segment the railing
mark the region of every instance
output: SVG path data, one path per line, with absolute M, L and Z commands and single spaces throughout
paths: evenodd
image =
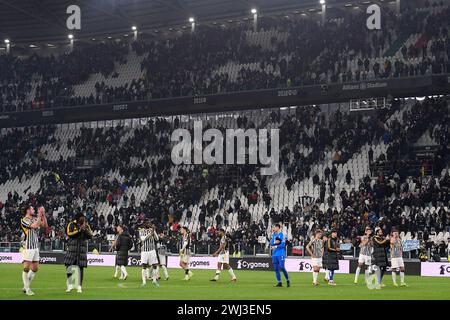
M 422 174 L 425 176 L 434 176 L 433 165 L 428 165 L 424 167 L 418 164 L 408 164 L 401 168 L 394 169 L 393 164 L 383 164 L 385 165 L 371 164 L 370 167 L 371 176 L 376 178 L 380 172 L 384 175 L 392 175 L 399 172 L 403 175 L 412 176 L 422 176 Z
M 347 102 L 351 99 L 381 97 L 389 95 L 399 97 L 414 97 L 419 91 L 422 96 L 450 93 L 448 74 L 415 77 L 387 78 L 376 80 L 345 83 L 332 83 L 325 85 L 319 84 L 271 89 L 243 91 L 209 95 L 205 94 L 194 96 L 154 99 L 139 101 L 127 101 L 115 103 L 75 106 L 65 108 L 60 105 L 56 107 L 15 112 L 6 112 L 1 114 L 0 121 L 0 128 L 36 125 L 98 121 L 104 121 L 106 113 L 109 119 L 127 119 L 179 114 L 218 112 L 240 108 L 271 108 L 275 105 L 280 106 L 293 106 Z

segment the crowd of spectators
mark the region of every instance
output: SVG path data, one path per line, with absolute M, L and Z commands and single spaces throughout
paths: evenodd
M 169 38 L 140 39 L 129 43 L 125 41 L 109 41 L 98 43 L 78 43 L 72 52 L 48 57 L 34 54 L 27 58 L 20 58 L 7 55 L 0 55 L 0 111 L 10 111 L 37 108 L 94 104 L 232 92 L 236 91 L 366 80 L 395 77 L 417 76 L 450 72 L 449 56 L 450 52 L 449 27 L 450 8 L 439 1 L 421 8 L 405 7 L 400 15 L 383 7 L 383 29 L 374 31 L 366 28 L 366 15 L 343 11 L 323 24 L 314 19 L 294 16 L 284 19 L 268 16 L 259 19 L 259 30 L 273 30 L 287 35 L 286 39 L 273 37 L 268 48 L 249 40 L 250 24 L 244 23 L 231 27 L 199 25 L 193 33 L 185 32 L 178 36 Z M 146 76 L 137 75 L 133 81 L 116 87 L 108 85 L 107 80 L 95 84 L 95 93 L 88 96 L 76 96 L 72 86 L 85 82 L 93 73 L 101 73 L 106 79 L 117 77 L 116 65 L 126 63 L 130 50 L 143 57 L 141 67 Z M 243 67 L 234 75 L 220 69 L 228 64 L 239 66 L 252 64 L 258 67 Z M 406 47 L 407 39 L 416 33 L 420 34 L 420 38 Z M 32 90 L 33 82 L 36 87 Z
M 60 106 L 69 106 L 95 103 L 95 97 L 80 97 L 74 95 L 73 86 L 85 82 L 93 73 L 99 73 L 106 77 L 112 76 L 115 69 L 115 64 L 126 63 L 125 57 L 129 49 L 127 43 L 109 41 L 99 43 L 79 44 L 70 52 L 47 56 L 34 53 L 27 57 L 18 57 L 11 55 L 0 55 L 0 112 L 27 110 L 38 108 L 48 108 Z M 36 84 L 33 91 L 33 84 Z
M 9 130 L 0 137 L 2 144 L 0 183 L 17 178 L 21 180 L 26 195 L 24 199 L 16 192 L 10 192 L 5 203 L 0 203 L 0 241 L 20 242 L 21 233 L 19 228 L 20 210 L 25 203 L 44 204 L 49 214 L 49 228 L 41 234 L 43 245 L 52 244 L 53 248 L 61 247 L 65 240 L 65 225 L 77 211 L 85 213 L 95 235 L 92 246 L 107 245 L 108 235 L 114 234 L 114 225 L 126 224 L 135 238 L 138 226 L 147 218 L 151 219 L 165 235 L 168 249 L 176 252 L 178 228 L 184 211 L 188 224 L 194 218 L 189 206 L 200 205 L 199 228 L 192 236 L 197 252 L 207 253 L 208 246 L 217 247 L 217 231 L 221 226 L 230 227 L 230 214 L 237 213 L 238 227 L 229 231 L 237 249 L 243 250 L 247 253 L 264 252 L 268 228 L 274 222 L 280 222 L 291 230 L 289 246 L 303 245 L 315 226 L 338 229 L 341 241 L 356 244 L 366 224 L 379 225 L 387 232 L 394 226 L 411 233 L 434 250 L 436 245 L 427 242 L 431 234 L 449 231 L 450 220 L 448 211 L 450 179 L 449 175 L 439 176 L 442 169 L 448 166 L 448 104 L 444 98 L 432 98 L 418 103 L 408 108 L 395 100 L 389 108 L 377 110 L 369 117 L 337 110 L 327 115 L 317 107 L 297 107 L 294 114 L 281 116 L 279 111 L 268 115 L 268 120 L 280 126 L 280 167 L 287 175 L 286 188 L 309 177 L 320 187 L 319 197 L 305 196 L 298 200 L 294 207 L 275 210 L 272 205 L 272 197 L 267 187 L 267 177 L 260 176 L 256 166 L 193 166 L 189 169 L 179 168 L 174 175 L 170 154 L 170 132 L 180 126 L 180 120 L 155 119 L 133 129 L 121 126 L 98 128 L 82 128 L 77 136 L 67 141 L 67 148 L 74 150 L 77 158 L 99 160 L 98 164 L 92 169 L 78 169 L 74 158 L 48 161 L 42 147 L 46 143 L 61 145 L 54 136 L 55 128 L 51 126 Z M 388 151 L 375 158 L 369 149 L 369 162 L 391 164 L 392 172 L 379 172 L 372 174 L 376 179 L 366 176 L 352 190 L 338 190 L 336 185 L 339 178 L 335 166 L 346 162 L 367 143 L 385 143 Z M 411 145 L 428 131 L 436 138 L 439 149 L 429 164 L 435 168 L 435 175 L 408 174 L 400 170 L 402 161 L 413 161 L 413 155 L 402 149 L 404 145 Z M 253 221 L 248 205 L 264 202 L 266 211 L 261 221 Z M 313 164 L 322 162 L 331 151 L 333 159 L 331 167 L 326 167 L 321 179 L 313 168 Z M 202 194 L 216 185 L 219 189 L 218 197 L 205 203 L 199 203 Z M 152 186 L 145 198 L 138 198 L 128 189 L 140 185 Z M 29 178 L 42 171 L 46 174 L 42 176 L 39 189 L 30 191 Z M 238 126 L 244 129 L 256 127 L 252 119 L 244 116 L 237 119 Z M 118 208 L 105 215 L 97 212 L 100 202 Z M 223 208 L 227 200 L 233 201 L 222 216 L 216 214 L 218 208 Z M 387 121 L 398 110 L 403 111 L 401 120 Z M 349 170 L 344 178 L 348 186 L 353 179 Z M 240 194 L 247 196 L 247 206 L 240 201 Z M 109 176 L 116 171 L 120 172 L 122 179 Z M 300 151 L 306 147 L 310 151 L 306 154 Z

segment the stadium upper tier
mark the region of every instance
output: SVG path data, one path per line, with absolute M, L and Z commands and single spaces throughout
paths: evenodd
M 228 27 L 199 25 L 194 32 L 186 31 L 174 37 L 139 38 L 135 41 L 93 41 L 88 43 L 76 42 L 72 51 L 49 54 L 52 49 L 38 50 L 29 56 L 0 55 L 0 112 L 27 110 L 34 108 L 46 108 L 154 99 L 171 97 L 190 96 L 272 88 L 282 88 L 312 84 L 338 83 L 397 77 L 410 77 L 434 74 L 450 73 L 450 45 L 449 32 L 450 10 L 446 4 L 405 10 L 398 16 L 387 9 L 383 13 L 382 30 L 367 30 L 366 25 L 366 15 L 343 11 L 341 17 L 331 19 L 322 24 L 315 19 L 299 15 L 286 19 L 267 16 L 259 19 L 258 31 L 253 30 L 251 24 Z
M 26 203 L 44 204 L 49 214 L 50 228 L 41 236 L 48 241 L 64 242 L 64 229 L 68 220 L 78 211 L 85 212 L 98 241 L 105 241 L 108 234 L 114 234 L 113 225 L 120 223 L 129 226 L 132 234 L 145 217 L 152 219 L 161 229 L 167 231 L 175 225 L 187 225 L 195 235 L 194 243 L 199 245 L 215 239 L 209 233 L 223 225 L 242 246 L 252 246 L 269 233 L 271 222 L 282 222 L 290 244 L 303 244 L 315 227 L 338 228 L 341 240 L 355 243 L 367 224 L 380 225 L 388 232 L 392 226 L 398 226 L 405 237 L 438 242 L 447 240 L 450 223 L 449 210 L 449 103 L 444 97 L 421 101 L 395 101 L 387 107 L 365 115 L 333 106 L 288 108 L 271 112 L 253 111 L 225 114 L 141 119 L 7 129 L 1 130 L 0 177 L 0 241 L 19 241 L 20 208 Z M 202 120 L 204 128 L 212 127 L 223 131 L 228 128 L 280 128 L 280 172 L 272 176 L 260 176 L 257 165 L 174 165 L 171 160 L 171 132 L 178 127 L 193 130 L 194 120 Z M 435 153 L 426 160 L 418 160 L 412 149 L 423 144 L 434 147 Z

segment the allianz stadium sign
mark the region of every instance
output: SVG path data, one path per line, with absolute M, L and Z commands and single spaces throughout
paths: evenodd
M 351 90 L 362 90 L 378 88 L 384 88 L 388 87 L 388 82 L 384 81 L 386 82 L 363 82 L 355 84 L 345 84 L 342 86 L 342 90 L 344 91 Z

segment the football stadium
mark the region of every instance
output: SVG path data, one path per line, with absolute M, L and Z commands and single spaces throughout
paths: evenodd
M 221 301 L 227 315 L 270 315 L 272 305 L 257 302 L 279 300 L 450 300 L 450 0 L 153 0 L 0 0 L 0 300 L 134 300 Z M 186 303 L 177 314 L 209 316 L 212 309 L 191 309 Z M 256 301 L 254 305 L 227 305 L 225 301 Z

